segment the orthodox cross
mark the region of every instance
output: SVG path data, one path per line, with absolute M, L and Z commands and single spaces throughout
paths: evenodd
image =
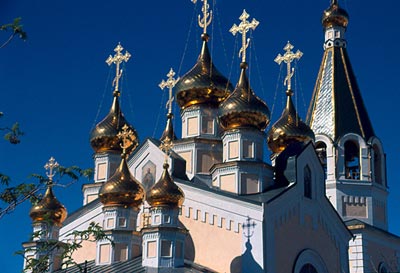
M 246 222 L 247 223 L 243 223 L 242 226 L 244 236 L 249 240 L 252 236 L 254 233 L 254 231 L 256 224 L 254 220 L 252 222 L 250 217 L 247 217 Z
M 207 33 L 207 28 L 210 24 L 212 20 L 212 11 L 209 12 L 209 7 L 208 0 L 201 0 L 203 3 L 202 11 L 203 13 L 203 17 L 202 19 L 200 14 L 198 17 L 198 23 L 201 28 L 203 28 L 203 32 L 204 34 Z M 197 0 L 191 0 L 195 5 L 197 2 Z
M 288 40 L 287 44 L 283 49 L 286 51 L 284 55 L 278 54 L 278 56 L 273 60 L 280 65 L 283 60 L 287 65 L 287 76 L 286 76 L 284 81 L 284 85 L 287 86 L 288 90 L 291 90 L 291 78 L 293 77 L 294 73 L 294 68 L 291 68 L 291 64 L 295 59 L 299 60 L 302 56 L 304 54 L 300 51 L 298 49 L 296 53 L 292 53 L 293 45 L 292 46 Z
M 127 149 L 131 147 L 132 145 L 132 141 L 133 131 L 125 124 L 122 128 L 122 129 L 117 135 L 117 136 L 122 142 L 120 145 L 123 150 L 123 152 L 122 156 L 126 157 L 127 155 Z
M 116 75 L 113 81 L 113 86 L 115 86 L 115 90 L 118 91 L 119 85 L 119 80 L 122 75 L 122 69 L 120 69 L 120 64 L 125 61 L 126 62 L 128 61 L 131 56 L 131 54 L 127 51 L 126 50 L 125 54 L 121 54 L 123 48 L 120 43 L 119 43 L 115 49 L 113 50 L 117 53 L 113 56 L 110 55 L 107 59 L 106 62 L 109 66 L 114 63 L 115 65 L 116 63 Z
M 255 30 L 255 28 L 260 24 L 257 20 L 253 18 L 254 19 L 250 22 L 246 20 L 251 16 L 244 10 L 243 11 L 242 15 L 238 18 L 242 21 L 241 22 L 238 27 L 235 23 L 229 31 L 235 36 L 238 31 L 242 36 L 242 46 L 239 52 L 239 57 L 242 56 L 242 63 L 246 62 L 246 50 L 249 45 L 250 41 L 249 37 L 246 41 L 246 34 L 250 29 Z
M 162 90 L 166 87 L 168 87 L 169 91 L 169 96 L 166 106 L 168 109 L 168 113 L 172 113 L 172 103 L 174 99 L 173 95 L 172 94 L 172 90 L 173 88 L 179 80 L 181 78 L 174 79 L 175 73 L 172 68 L 171 68 L 168 74 L 167 75 L 168 79 L 166 81 L 162 80 L 162 81 L 159 85 L 159 86 Z
M 49 180 L 49 183 L 47 184 L 51 185 L 53 181 L 53 178 L 56 172 L 55 169 L 60 166 L 59 165 L 58 162 L 55 161 L 54 157 L 51 157 L 48 162 L 44 165 L 44 168 L 47 170 L 49 170 L 46 174 Z

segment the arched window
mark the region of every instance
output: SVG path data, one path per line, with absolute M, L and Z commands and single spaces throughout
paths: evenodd
M 304 196 L 310 199 L 312 198 L 312 183 L 311 170 L 309 166 L 307 165 L 304 169 Z
M 382 166 L 382 159 L 380 151 L 377 145 L 375 143 L 373 146 L 373 163 L 374 169 L 373 178 L 376 183 L 381 184 L 382 184 Z
M 359 148 L 357 144 L 355 142 L 351 141 L 347 141 L 344 146 L 345 152 L 345 175 L 346 179 L 360 179 L 360 163 Z
M 306 264 L 301 268 L 300 273 L 318 273 L 318 272 L 312 264 L 308 263 Z
M 386 267 L 384 263 L 382 262 L 381 262 L 378 268 L 378 273 L 387 273 L 389 272 Z
M 320 161 L 323 167 L 324 171 L 325 179 L 327 178 L 327 151 L 326 153 L 327 148 L 326 144 L 323 142 L 317 142 L 316 145 L 316 151 Z

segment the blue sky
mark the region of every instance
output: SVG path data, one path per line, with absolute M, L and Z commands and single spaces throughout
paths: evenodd
M 83 168 L 93 167 L 92 152 L 88 139 L 91 129 L 109 110 L 112 93 L 111 81 L 115 70 L 104 63 L 119 41 L 133 56 L 126 65 L 122 85 L 122 107 L 126 117 L 137 130 L 142 141 L 148 137 L 160 137 L 164 127 L 166 94 L 157 87 L 172 66 L 180 77 L 193 66 L 199 53 L 201 29 L 197 25 L 197 15 L 200 11 L 199 1 L 196 7 L 190 0 L 174 1 L 98 1 L 2 0 L 0 4 L 0 24 L 7 23 L 21 16 L 29 39 L 25 42 L 16 39 L 0 52 L 0 109 L 6 116 L 0 120 L 0 127 L 18 121 L 26 134 L 19 145 L 12 145 L 0 140 L 0 171 L 11 176 L 15 183 L 25 181 L 30 173 L 44 173 L 43 166 L 52 155 L 62 166 L 77 165 Z M 329 0 L 309 1 L 222 0 L 215 3 L 213 24 L 209 28 L 210 46 L 216 67 L 236 84 L 238 76 L 237 39 L 228 32 L 233 23 L 238 24 L 243 8 L 261 23 L 252 35 L 251 47 L 248 54 L 250 80 L 254 91 L 274 109 L 272 123 L 278 118 L 284 104 L 284 89 L 279 66 L 272 61 L 278 53 L 283 54 L 283 48 L 288 40 L 305 54 L 296 66 L 295 96 L 297 109 L 304 119 L 323 53 L 323 35 L 320 19 L 323 10 L 329 6 Z M 389 230 L 400 235 L 400 224 L 398 202 L 400 195 L 400 175 L 396 168 L 400 165 L 397 119 L 399 113 L 398 104 L 399 96 L 396 84 L 399 73 L 398 35 L 398 0 L 384 0 L 367 4 L 363 1 L 338 1 L 351 14 L 347 35 L 349 55 L 367 108 L 377 136 L 382 140 L 387 157 L 388 180 L 390 189 L 389 202 Z M 29 204 L 25 204 L 0 220 L 0 232 L 3 236 L 0 252 L 3 273 L 18 272 L 22 267 L 22 259 L 13 255 L 14 251 L 21 249 L 21 243 L 29 238 L 31 223 L 29 216 Z M 71 213 L 82 204 L 81 184 L 88 182 L 83 180 L 67 188 L 57 187 L 54 192 Z M 175 105 L 175 126 L 179 128 L 179 111 Z M 6 39 L 6 33 L 0 33 L 0 39 Z

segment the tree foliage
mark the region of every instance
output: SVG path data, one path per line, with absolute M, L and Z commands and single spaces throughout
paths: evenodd
M 11 33 L 5 41 L 0 45 L 0 49 L 6 46 L 12 41 L 14 37 L 18 37 L 23 40 L 26 40 L 27 38 L 27 33 L 23 30 L 23 26 L 21 23 L 21 19 L 19 16 L 17 19 L 16 17 L 12 23 L 5 24 L 0 26 L 0 31 L 2 31 L 11 32 Z

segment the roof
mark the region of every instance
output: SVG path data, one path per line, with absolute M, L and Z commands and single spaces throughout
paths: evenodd
M 70 214 L 63 223 L 63 226 L 65 226 L 70 223 L 81 217 L 81 216 L 85 214 L 89 211 L 91 211 L 98 206 L 102 205 L 101 204 L 99 197 L 91 202 L 81 207 L 77 210 Z
M 326 49 L 324 53 L 323 60 L 318 75 L 307 117 L 307 122 L 315 134 L 324 134 L 328 136 L 335 142 L 341 137 L 348 133 L 355 133 L 367 140 L 375 134 L 366 109 L 352 68 L 349 59 L 346 48 L 340 47 L 332 47 Z
M 54 273 L 79 273 L 83 272 L 92 273 L 133 273 L 158 272 L 159 269 L 154 268 L 154 270 L 150 269 L 150 270 L 142 266 L 142 256 L 139 256 L 132 259 L 126 261 L 120 262 L 116 262 L 110 265 L 95 265 L 95 260 L 90 261 L 77 265 L 75 265 L 69 268 L 56 271 Z M 210 269 L 194 263 L 185 260 L 184 267 L 180 268 L 174 268 L 169 270 L 168 272 L 175 273 L 184 273 L 188 272 L 195 273 L 215 273 L 217 272 Z
M 379 233 L 392 239 L 400 240 L 400 237 L 383 229 L 373 226 L 362 221 L 357 219 L 353 219 L 344 222 L 345 224 L 348 228 L 353 234 L 355 233 L 362 232 L 363 230 L 372 232 Z

